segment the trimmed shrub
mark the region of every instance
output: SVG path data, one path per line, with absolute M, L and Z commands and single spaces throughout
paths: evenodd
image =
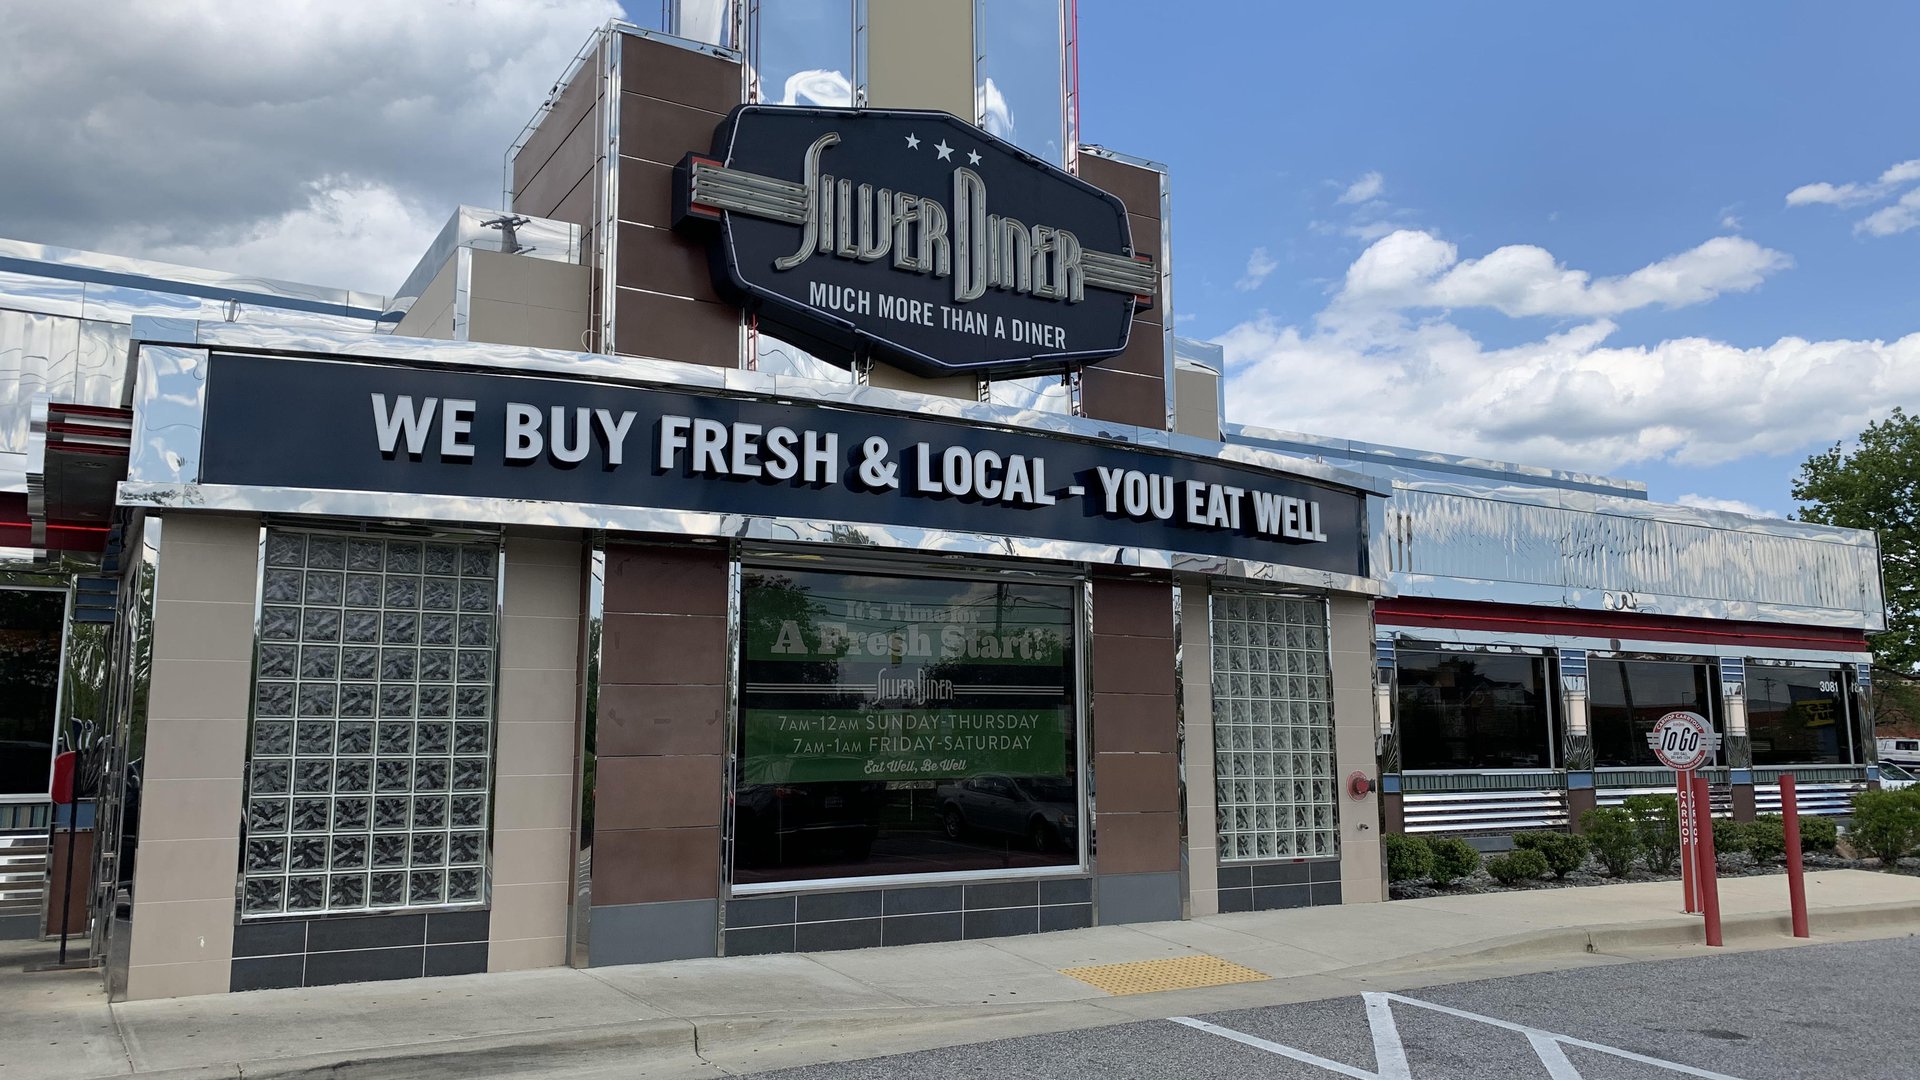
M 1391 882 L 1407 882 L 1429 878 L 1433 874 L 1434 854 L 1429 842 L 1422 836 L 1400 834 L 1388 834 L 1385 838 L 1388 877 Z
M 1811 817 L 1802 815 L 1799 822 L 1801 847 L 1803 852 L 1833 854 L 1837 848 L 1838 838 L 1838 825 L 1834 819 L 1827 817 Z
M 1466 841 L 1456 837 L 1435 838 L 1429 842 L 1433 858 L 1432 876 L 1436 885 L 1447 886 L 1475 872 L 1481 866 L 1481 856 L 1478 850 Z
M 1622 804 L 1633 819 L 1639 847 L 1649 869 L 1659 872 L 1671 872 L 1676 868 L 1679 855 L 1679 844 L 1677 798 L 1671 795 L 1643 795 L 1627 797 Z
M 1513 840 L 1516 848 L 1540 852 L 1555 877 L 1563 879 L 1570 873 L 1584 866 L 1591 846 L 1585 836 L 1548 832 L 1525 832 L 1514 835 Z
M 1639 850 L 1639 835 L 1632 815 L 1625 809 L 1618 807 L 1598 807 L 1585 812 L 1581 819 L 1582 834 L 1610 876 L 1625 877 L 1631 870 Z
M 1538 879 L 1550 872 L 1546 857 L 1538 850 L 1522 848 L 1488 860 L 1485 865 L 1490 875 L 1503 885 L 1510 886 Z
M 1715 820 L 1714 827 L 1716 854 L 1723 856 L 1739 852 L 1746 852 L 1749 848 L 1749 823 L 1729 820 Z
M 1779 815 L 1763 815 L 1750 822 L 1742 823 L 1743 849 L 1756 862 L 1768 862 L 1785 856 L 1784 818 Z M 1722 826 L 1716 821 L 1716 847 L 1718 839 L 1718 829 Z
M 1920 789 L 1903 789 L 1898 791 L 1870 790 L 1857 793 L 1853 798 L 1853 817 L 1848 836 L 1857 849 L 1880 860 L 1883 868 L 1892 870 L 1899 859 L 1920 845 Z

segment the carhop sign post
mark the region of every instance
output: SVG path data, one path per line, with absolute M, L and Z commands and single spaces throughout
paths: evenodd
M 1684 912 L 1705 915 L 1706 943 L 1713 947 L 1722 945 L 1721 923 L 1717 892 L 1717 869 L 1708 781 L 1696 771 L 1711 759 L 1721 739 L 1704 716 L 1686 710 L 1666 713 L 1654 725 L 1647 739 L 1658 760 L 1677 772 L 1677 825 L 1680 835 Z

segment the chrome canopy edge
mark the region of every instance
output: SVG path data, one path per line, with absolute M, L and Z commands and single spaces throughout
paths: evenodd
M 124 481 L 119 488 L 120 505 L 155 509 L 236 511 L 350 518 L 403 519 L 456 523 L 499 523 L 619 532 L 652 533 L 966 555 L 983 555 L 1190 573 L 1378 596 L 1383 586 L 1376 579 L 1278 564 L 1154 549 L 889 525 L 597 504 L 555 503 L 423 494 L 253 487 L 139 480 Z
M 909 415 L 1156 449 L 1204 460 L 1229 462 L 1376 495 L 1391 494 L 1391 486 L 1376 478 L 1300 458 L 1148 428 L 974 401 L 733 368 L 721 369 L 675 361 L 450 341 L 379 336 L 322 330 L 167 319 L 137 319 L 131 340 L 137 353 L 160 344 L 207 350 L 215 348 L 300 355 L 346 362 L 392 362 L 423 366 L 447 366 L 492 373 L 557 377 L 645 387 L 771 398 L 775 401 Z M 143 383 L 145 394 L 168 394 Z

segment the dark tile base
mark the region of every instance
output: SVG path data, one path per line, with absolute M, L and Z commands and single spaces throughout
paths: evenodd
M 483 973 L 487 966 L 489 915 L 485 910 L 434 913 L 356 916 L 243 923 L 236 927 L 229 985 L 232 991 L 304 987 L 437 976 Z
M 1217 875 L 1219 910 L 1223 913 L 1276 910 L 1337 905 L 1341 904 L 1340 864 L 1338 859 L 1317 859 L 1260 864 L 1240 864 L 1220 867 Z
M 740 898 L 726 902 L 725 953 L 730 956 L 837 950 L 1022 935 L 1087 927 L 1093 925 L 1092 885 L 1090 877 L 956 885 L 918 886 Z
M 39 914 L 25 914 L 21 915 L 0 917 L 0 940 L 26 940 L 39 937 Z

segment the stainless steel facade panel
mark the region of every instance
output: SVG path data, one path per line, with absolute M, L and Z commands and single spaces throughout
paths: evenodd
M 1776 522 L 1705 510 L 1552 489 L 1473 490 L 1445 485 L 1397 486 L 1373 539 L 1375 564 L 1388 571 L 1401 596 L 1631 610 L 1644 614 L 1793 622 L 1875 631 L 1884 628 L 1878 545 L 1872 533 L 1794 522 Z

